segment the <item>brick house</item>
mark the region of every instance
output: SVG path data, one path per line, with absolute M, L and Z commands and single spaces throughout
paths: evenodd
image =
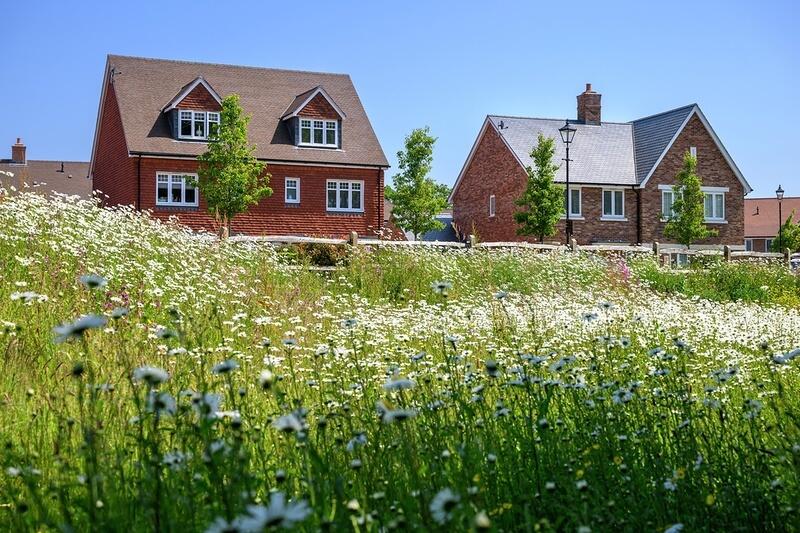
M 794 223 L 800 222 L 800 197 L 784 197 L 781 206 L 781 212 L 779 218 L 778 200 L 773 196 L 772 198 L 754 198 L 745 200 L 744 241 L 746 250 L 757 252 L 768 252 L 773 242 L 777 237 L 780 225 L 792 214 Z
M 668 242 L 663 233 L 667 215 L 671 212 L 674 177 L 682 166 L 683 154 L 689 150 L 698 157 L 698 173 L 703 181 L 707 225 L 720 231 L 718 236 L 697 244 L 702 245 L 732 244 L 741 246 L 744 238 L 744 197 L 751 189 L 698 106 L 693 104 L 629 122 L 619 123 L 601 121 L 601 96 L 587 84 L 585 92 L 577 96 L 577 119 L 569 121 L 577 130 L 570 149 L 570 217 L 573 221 L 574 235 L 579 244 Z M 476 232 L 482 241 L 536 240 L 517 235 L 513 214 L 518 208 L 515 203 L 525 189 L 527 177 L 525 168 L 533 164 L 529 154 L 536 143 L 539 132 L 556 139 L 555 161 L 560 164 L 566 153 L 558 129 L 564 125 L 564 119 L 527 118 L 489 115 L 486 119 L 449 197 L 454 209 L 454 223 L 462 235 Z M 565 220 L 561 220 L 553 240 L 564 241 Z M 561 165 L 554 180 L 558 183 L 565 183 L 565 167 Z
M 209 130 L 219 123 L 222 97 L 236 92 L 245 112 L 250 115 L 249 141 L 256 146 L 255 157 L 267 163 L 273 194 L 234 219 L 231 233 L 286 235 L 343 236 L 354 230 L 360 235 L 374 235 L 382 226 L 384 175 L 388 163 L 349 75 L 294 71 L 108 55 L 106 63 L 91 162 L 94 187 L 108 205 L 128 204 L 151 212 L 160 219 L 175 215 L 182 223 L 196 229 L 213 229 L 214 224 L 202 195 L 193 183 L 197 176 L 197 156 L 206 151 Z
M 11 146 L 11 157 L 7 159 L 0 159 L 0 171 L 9 172 L 14 176 L 0 175 L 0 187 L 12 192 L 12 187 L 18 191 L 39 192 L 47 195 L 54 193 L 79 196 L 85 199 L 91 198 L 92 192 L 92 183 L 89 177 L 89 163 L 76 161 L 32 160 L 27 159 L 27 148 L 21 138 L 17 138 L 16 143 Z

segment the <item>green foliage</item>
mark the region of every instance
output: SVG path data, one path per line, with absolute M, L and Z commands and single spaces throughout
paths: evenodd
M 430 129 L 426 127 L 413 130 L 405 139 L 405 150 L 397 152 L 398 166 L 402 171 L 393 177 L 393 186 L 386 188 L 386 196 L 392 203 L 392 214 L 397 225 L 404 230 L 411 232 L 416 239 L 428 231 L 441 229 L 445 226 L 436 219 L 436 215 L 449 206 L 447 200 L 450 190 L 446 185 L 438 184 L 429 177 L 433 159 L 433 149 L 436 139 L 430 135 Z
M 255 147 L 249 145 L 247 130 L 250 117 L 244 114 L 240 104 L 238 95 L 232 94 L 223 99 L 222 105 L 220 125 L 211 131 L 207 151 L 198 157 L 199 188 L 208 205 L 209 213 L 213 215 L 219 226 L 221 236 L 227 237 L 232 219 L 272 193 L 272 189 L 268 186 L 270 175 L 264 172 L 267 165 L 258 161 L 253 154 Z
M 537 236 L 541 243 L 545 236 L 551 236 L 555 234 L 557 224 L 565 209 L 565 189 L 554 183 L 555 174 L 559 167 L 552 162 L 555 150 L 554 139 L 546 137 L 540 133 L 538 137 L 538 145 L 530 152 L 536 168 L 526 167 L 528 178 L 526 188 L 522 196 L 516 200 L 516 204 L 524 209 L 514 212 L 514 218 L 518 225 L 517 231 L 518 235 L 528 235 Z
M 780 232 L 780 239 L 776 236 L 771 245 L 771 251 L 774 252 L 783 253 L 787 248 L 793 252 L 797 252 L 800 251 L 800 220 L 796 224 L 793 219 L 794 213 L 791 213 L 782 226 Z
M 666 225 L 664 232 L 667 237 L 674 238 L 679 243 L 690 247 L 693 242 L 715 236 L 719 232 L 707 228 L 705 223 L 704 206 L 705 196 L 701 189 L 702 184 L 701 179 L 696 173 L 697 159 L 687 151 L 684 156 L 683 168 L 675 175 L 676 184 L 673 188 L 674 194 L 673 213 Z

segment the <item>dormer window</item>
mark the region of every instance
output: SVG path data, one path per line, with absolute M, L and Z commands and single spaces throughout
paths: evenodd
M 338 122 L 334 121 L 313 119 L 307 119 L 300 117 L 300 144 L 310 146 L 338 147 Z
M 179 110 L 179 139 L 207 140 L 211 132 L 216 130 L 220 122 L 220 113 L 218 112 Z

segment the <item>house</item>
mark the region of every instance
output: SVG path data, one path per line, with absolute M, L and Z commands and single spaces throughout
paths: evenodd
M 781 204 L 780 217 L 777 198 L 754 198 L 745 200 L 745 213 L 744 226 L 745 250 L 759 252 L 769 252 L 773 241 L 777 237 L 779 228 L 791 214 L 795 223 L 800 222 L 800 197 L 784 197 Z
M 214 223 L 202 194 L 196 189 L 197 157 L 207 150 L 209 132 L 220 120 L 221 100 L 229 94 L 238 94 L 244 111 L 250 115 L 249 141 L 256 146 L 255 157 L 267 163 L 273 194 L 234 219 L 231 232 L 245 234 L 342 236 L 354 231 L 363 236 L 374 235 L 382 227 L 384 171 L 389 165 L 349 75 L 272 69 L 109 55 L 106 62 L 91 163 L 94 188 L 108 205 L 129 204 L 163 219 L 176 215 L 180 222 L 195 229 L 213 229 Z
M 40 192 L 45 194 L 58 193 L 70 195 L 76 195 L 86 199 L 90 198 L 92 194 L 92 183 L 89 177 L 89 162 L 67 161 L 33 160 L 27 159 L 27 146 L 17 137 L 16 143 L 11 146 L 11 157 L 7 159 L 0 159 L 0 171 L 11 173 L 13 176 L 0 175 L 0 187 L 11 191 L 12 187 L 20 191 Z
M 587 84 L 585 91 L 577 97 L 577 119 L 568 121 L 577 129 L 571 147 L 569 211 L 578 244 L 670 242 L 662 233 L 672 206 L 674 177 L 682 166 L 684 153 L 690 151 L 698 157 L 698 173 L 704 181 L 706 224 L 719 232 L 717 237 L 705 240 L 699 245 L 742 244 L 744 236 L 744 197 L 751 189 L 699 107 L 693 104 L 625 123 L 601 121 L 601 96 Z M 486 119 L 458 177 L 450 197 L 454 210 L 454 221 L 459 232 L 469 234 L 475 231 L 482 241 L 534 240 L 516 235 L 515 200 L 521 196 L 526 186 L 526 167 L 534 165 L 528 153 L 536 145 L 538 132 L 556 139 L 555 163 L 561 163 L 566 151 L 558 131 L 566 122 L 562 119 L 527 118 L 489 115 Z M 557 172 L 555 182 L 563 184 L 567 175 L 563 163 Z M 555 239 L 564 242 L 565 221 L 561 220 Z

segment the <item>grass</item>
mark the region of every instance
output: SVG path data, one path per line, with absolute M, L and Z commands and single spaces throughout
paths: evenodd
M 800 493 L 799 313 L 786 286 L 790 279 L 767 266 L 735 265 L 680 276 L 651 266 L 583 254 L 389 249 L 353 251 L 335 273 L 317 273 L 294 267 L 305 258 L 252 243 L 223 243 L 154 221 L 126 209 L 104 210 L 80 201 L 53 202 L 28 194 L 0 200 L 0 420 L 3 451 L 0 457 L 0 530 L 257 531 L 281 527 L 367 531 L 405 528 L 414 530 L 669 531 L 704 529 L 797 530 Z M 751 279 L 769 288 L 760 296 L 737 286 Z

